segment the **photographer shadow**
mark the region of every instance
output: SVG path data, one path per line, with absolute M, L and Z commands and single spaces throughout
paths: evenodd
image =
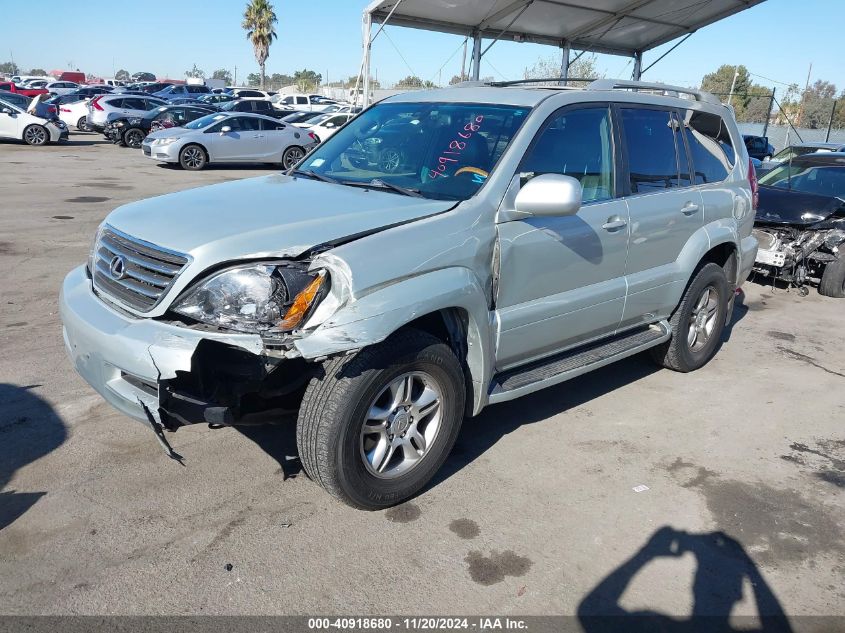
M 655 532 L 649 540 L 640 550 L 601 581 L 580 603 L 577 612 L 581 626 L 586 633 L 608 633 L 622 631 L 629 633 L 727 633 L 735 631 L 746 633 L 792 633 L 792 628 L 783 609 L 757 567 L 739 542 L 721 532 L 690 534 L 665 526 Z M 652 561 L 660 557 L 679 557 L 688 552 L 695 556 L 697 566 L 692 587 L 693 605 L 691 617 L 683 619 L 651 610 L 627 611 L 619 602 L 635 575 Z M 738 619 L 743 625 L 736 629 L 731 623 L 731 613 L 735 605 L 742 600 L 744 580 L 749 580 L 758 613 L 757 617 L 743 616 Z

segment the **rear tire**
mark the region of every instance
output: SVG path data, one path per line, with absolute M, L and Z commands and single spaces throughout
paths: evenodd
M 87 117 L 82 116 L 77 122 L 76 127 L 78 131 L 82 132 L 86 132 L 90 131 L 88 127 L 87 121 Z
M 718 349 L 725 324 L 730 294 L 730 289 L 724 269 L 714 263 L 708 263 L 698 269 L 670 320 L 673 334 L 670 340 L 650 350 L 653 359 L 661 366 L 680 372 L 689 372 L 699 369 L 712 359 Z
M 29 126 L 24 129 L 22 137 L 25 143 L 34 146 L 42 146 L 48 143 L 50 139 L 50 133 L 44 126 L 35 124 Z
M 311 379 L 302 402 L 297 423 L 297 443 L 302 464 L 307 474 L 333 496 L 353 507 L 372 510 L 385 508 L 403 502 L 418 493 L 439 470 L 454 445 L 462 422 L 465 397 L 464 378 L 460 363 L 448 345 L 423 331 L 408 329 L 396 333 L 382 343 L 363 349 L 353 356 L 344 356 L 325 361 L 321 375 Z
M 818 290 L 820 295 L 836 298 L 845 298 L 845 243 L 840 247 L 840 251 L 837 260 L 827 263 L 820 282 Z
M 196 144 L 190 144 L 181 149 L 179 156 L 179 162 L 183 169 L 193 171 L 198 171 L 203 169 L 207 163 L 208 159 L 206 152 L 202 147 Z
M 304 157 L 306 152 L 302 147 L 296 146 L 291 146 L 284 151 L 282 157 L 282 166 L 284 170 L 290 169 L 300 161 Z

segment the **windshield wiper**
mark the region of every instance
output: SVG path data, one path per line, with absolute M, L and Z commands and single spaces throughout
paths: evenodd
M 384 181 L 380 179 L 374 179 L 369 182 L 360 182 L 346 181 L 342 183 L 356 186 L 380 188 L 385 188 L 406 196 L 423 198 L 426 197 L 422 195 L 419 190 L 407 188 Z
M 323 174 L 321 174 L 311 170 L 304 170 L 296 169 L 292 171 L 292 175 L 302 175 L 318 180 L 329 183 L 336 184 L 344 184 L 336 179 Z

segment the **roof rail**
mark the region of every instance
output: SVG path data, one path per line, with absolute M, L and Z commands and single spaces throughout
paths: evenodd
M 620 89 L 637 89 L 659 91 L 666 93 L 675 93 L 674 96 L 681 93 L 692 95 L 698 101 L 721 105 L 721 101 L 714 95 L 708 92 L 690 88 L 686 88 L 664 84 L 629 80 L 607 79 L 598 79 L 589 84 L 586 88 L 588 90 L 598 91 Z
M 565 84 L 569 82 L 593 82 L 598 81 L 594 78 L 570 78 L 564 79 L 560 77 L 551 77 L 547 78 L 528 78 L 519 80 L 499 81 L 489 82 L 488 85 L 498 87 L 508 87 L 523 84 L 555 82 Z

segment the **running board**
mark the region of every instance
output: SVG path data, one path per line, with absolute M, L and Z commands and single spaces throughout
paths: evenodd
M 656 324 L 628 331 L 609 340 L 604 340 L 573 349 L 496 375 L 493 379 L 489 396 L 489 404 L 511 400 L 526 394 L 560 383 L 660 344 L 670 339 L 672 334 L 668 321 L 664 320 Z

